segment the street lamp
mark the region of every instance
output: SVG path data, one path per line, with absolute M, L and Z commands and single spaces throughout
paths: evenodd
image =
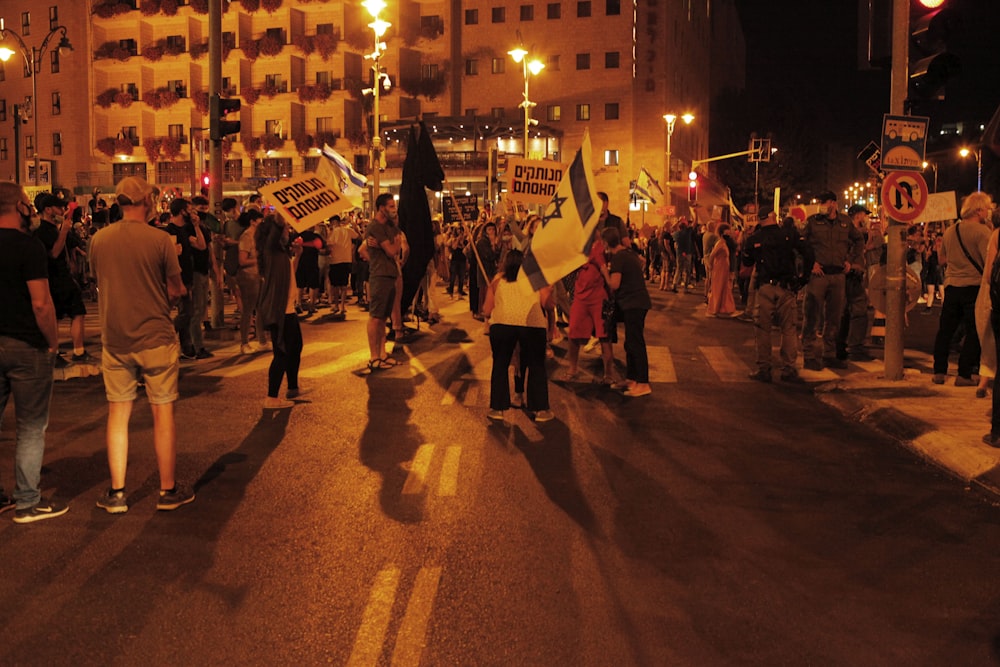
M 926 161 L 922 161 L 922 169 L 925 170 L 929 167 L 933 170 L 934 178 L 933 192 L 936 193 L 938 189 L 938 163 L 930 163 Z
M 544 63 L 537 59 L 528 59 L 529 52 L 520 46 L 507 52 L 515 62 L 522 65 L 524 83 L 523 100 L 519 106 L 524 109 L 524 140 L 523 153 L 526 160 L 529 155 L 529 133 L 531 125 L 537 125 L 538 121 L 531 118 L 531 108 L 537 105 L 529 100 L 529 74 L 538 75 L 545 67 Z
M 31 106 L 31 112 L 33 123 L 34 140 L 33 144 L 34 184 L 37 188 L 39 181 L 39 159 L 38 148 L 40 141 L 38 134 L 37 74 L 39 73 L 41 62 L 53 37 L 59 35 L 60 39 L 55 48 L 57 52 L 62 49 L 74 50 L 67 37 L 67 29 L 63 26 L 59 25 L 52 28 L 43 40 L 40 47 L 28 47 L 24 42 L 21 36 L 11 30 L 5 29 L 4 19 L 0 17 L 0 43 L 5 42 L 9 36 L 14 41 L 17 51 L 5 46 L 0 46 L 0 61 L 7 62 L 16 53 L 20 52 L 30 73 L 32 89 Z M 16 181 L 20 185 L 21 175 L 17 174 Z
M 671 177 L 671 141 L 676 122 L 678 115 L 667 113 L 663 117 L 667 124 L 666 164 L 667 207 L 672 205 L 672 192 L 670 187 Z M 689 113 L 685 113 L 680 117 L 686 125 L 690 125 L 694 118 L 693 114 Z
M 374 20 L 368 25 L 374 32 L 374 51 L 370 54 L 365 55 L 365 59 L 373 61 L 372 69 L 374 73 L 372 88 L 363 89 L 363 94 L 373 94 L 373 132 L 371 149 L 373 169 L 373 184 L 372 207 L 379 193 L 380 185 L 381 152 L 380 119 L 379 103 L 381 90 L 389 91 L 391 84 L 389 76 L 381 72 L 380 58 L 388 46 L 381 40 L 391 24 L 379 18 L 379 14 L 386 6 L 385 0 L 365 0 L 362 4 L 369 12 Z
M 959 152 L 960 156 L 964 158 L 969 156 L 970 154 L 974 154 L 977 162 L 977 191 L 982 191 L 982 157 L 981 146 L 974 149 L 963 147 Z

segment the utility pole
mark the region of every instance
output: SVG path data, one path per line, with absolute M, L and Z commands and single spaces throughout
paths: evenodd
M 886 380 L 903 380 L 903 332 L 905 321 L 906 270 L 905 257 L 905 224 L 890 220 L 887 226 L 886 307 L 886 332 L 884 352 L 884 365 Z M 890 100 L 890 114 L 903 116 L 908 90 L 909 28 L 909 0 L 893 0 L 892 59 Z
M 221 93 L 222 67 L 222 6 L 223 0 L 209 0 L 209 49 L 208 53 L 209 61 L 209 99 Z M 222 144 L 221 140 L 211 140 L 209 151 L 209 170 L 210 176 L 209 193 L 210 207 L 217 218 L 222 221 L 221 208 L 223 189 L 223 165 Z M 194 152 L 192 147 L 192 160 L 194 160 Z M 210 123 L 217 120 L 210 118 Z

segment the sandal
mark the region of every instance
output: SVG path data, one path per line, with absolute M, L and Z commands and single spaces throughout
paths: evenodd
M 388 356 L 379 360 L 382 364 L 384 368 L 394 368 L 400 365 L 400 362 L 393 358 Z
M 385 359 L 377 359 L 373 360 L 370 360 L 367 365 L 369 371 L 372 372 L 389 369 L 395 367 L 396 363 L 390 363 Z

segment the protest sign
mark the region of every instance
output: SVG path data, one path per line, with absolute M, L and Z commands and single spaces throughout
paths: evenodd
M 525 204 L 548 204 L 556 192 L 563 175 L 564 167 L 561 163 L 548 160 L 530 160 L 514 157 L 508 157 L 506 173 L 508 180 L 508 193 L 511 199 Z
M 332 216 L 355 207 L 352 203 L 345 198 L 335 184 L 331 184 L 318 177 L 315 173 L 309 172 L 295 178 L 279 181 L 260 188 L 260 193 L 289 223 L 294 229 L 301 232 L 325 221 Z

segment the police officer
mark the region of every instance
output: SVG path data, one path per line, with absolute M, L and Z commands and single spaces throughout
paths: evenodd
M 866 349 L 864 343 L 867 334 L 869 301 L 867 291 L 867 253 L 861 253 L 861 265 L 852 264 L 846 275 L 845 282 L 846 306 L 841 321 L 837 339 L 837 358 L 841 360 L 849 359 L 853 361 L 869 361 L 874 358 Z M 868 222 L 868 217 L 872 213 L 862 205 L 854 204 L 848 208 L 848 216 L 853 226 L 865 236 Z
M 820 212 L 808 218 L 804 232 L 805 241 L 811 246 L 815 255 L 811 277 L 806 288 L 804 304 L 804 322 L 802 336 L 804 367 L 809 370 L 820 371 L 825 366 L 833 368 L 847 368 L 847 362 L 836 357 L 836 338 L 846 300 L 846 287 L 845 274 L 854 266 L 863 266 L 864 237 L 847 216 L 838 212 L 836 193 L 827 191 L 819 196 Z M 821 359 L 817 352 L 817 332 L 821 321 L 823 326 Z
M 742 264 L 755 267 L 755 286 L 758 311 L 755 326 L 757 370 L 749 375 L 751 379 L 770 383 L 772 359 L 771 332 L 774 322 L 779 326 L 781 334 L 780 358 L 782 365 L 781 380 L 792 382 L 800 380 L 795 365 L 798 351 L 796 290 L 800 287 L 795 263 L 799 258 L 805 267 L 811 266 L 815 260 L 812 248 L 795 229 L 779 225 L 774 210 L 761 210 L 759 227 L 747 238 L 742 255 Z

